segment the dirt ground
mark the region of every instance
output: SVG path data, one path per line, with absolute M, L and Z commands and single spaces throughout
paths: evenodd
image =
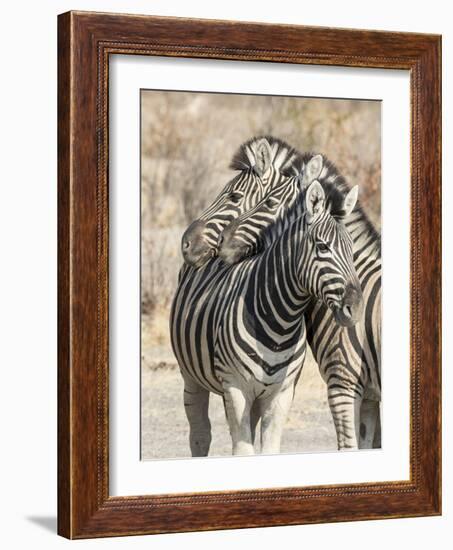
M 188 437 L 188 426 L 183 407 L 183 384 L 179 369 L 170 353 L 159 362 L 142 360 L 142 459 L 185 458 L 190 456 Z M 305 362 L 304 368 L 296 390 L 296 394 L 283 435 L 281 453 L 288 453 L 336 450 L 336 436 L 327 401 L 326 388 L 318 372 L 317 365 L 310 352 Z M 210 456 L 231 456 L 231 439 L 226 421 L 221 397 L 211 393 L 209 413 L 212 426 L 212 440 Z

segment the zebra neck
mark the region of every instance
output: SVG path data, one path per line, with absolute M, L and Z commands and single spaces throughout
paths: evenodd
M 253 327 L 257 337 L 261 341 L 265 339 L 270 340 L 278 344 L 288 343 L 300 337 L 300 332 L 304 326 L 303 314 L 310 300 L 310 296 L 300 290 L 292 251 L 294 243 L 288 239 L 289 233 L 285 232 L 282 237 L 272 244 L 259 258 L 255 265 L 254 274 L 250 277 L 245 299 L 244 317 L 247 324 Z

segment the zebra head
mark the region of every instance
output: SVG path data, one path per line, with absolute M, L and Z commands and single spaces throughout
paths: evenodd
M 254 255 L 271 244 L 276 237 L 298 217 L 302 215 L 304 211 L 303 202 L 301 198 L 303 192 L 321 173 L 323 166 L 323 156 L 315 155 L 300 168 L 300 157 L 288 168 L 292 175 L 279 186 L 272 190 L 254 207 L 235 219 L 227 226 L 219 237 L 218 246 L 218 254 L 224 263 L 231 265 L 239 262 L 245 258 Z
M 295 150 L 284 142 L 271 136 L 254 138 L 243 144 L 233 158 L 230 168 L 239 172 L 225 187 L 210 206 L 187 229 L 182 236 L 181 249 L 184 260 L 187 264 L 197 268 L 205 264 L 211 257 L 216 255 L 219 237 L 225 227 L 244 212 L 254 207 L 269 191 L 280 184 L 288 178 L 286 170 L 296 154 Z
M 342 220 L 335 218 L 326 208 L 326 194 L 321 184 L 316 179 L 307 190 L 305 200 L 305 207 L 306 211 L 303 217 L 302 260 L 299 264 L 300 268 L 299 277 L 303 287 L 308 293 L 324 302 L 332 311 L 337 322 L 342 326 L 351 327 L 360 319 L 363 309 L 363 299 L 361 287 L 354 264 L 353 249 L 353 241 Z M 344 217 L 349 216 L 356 204 L 358 192 L 358 186 L 354 186 L 348 193 L 344 199 L 343 209 Z
M 287 259 L 293 261 L 297 267 L 297 277 L 302 292 L 323 301 L 332 311 L 337 322 L 344 326 L 353 326 L 359 319 L 362 313 L 363 303 L 362 292 L 353 261 L 353 242 L 342 220 L 348 216 L 354 208 L 357 198 L 358 186 L 351 189 L 343 200 L 342 209 L 343 219 L 335 218 L 326 207 L 326 197 L 324 189 L 318 180 L 314 180 L 306 190 L 293 184 L 279 187 L 270 193 L 254 208 L 233 222 L 222 234 L 219 256 L 225 263 L 231 264 L 236 263 L 270 246 L 277 238 L 286 238 L 292 243 L 288 248 L 288 253 L 295 255 Z

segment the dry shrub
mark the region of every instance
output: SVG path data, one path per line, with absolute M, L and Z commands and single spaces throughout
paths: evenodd
M 151 313 L 156 307 L 164 308 L 169 306 L 176 286 L 177 277 L 181 264 L 179 252 L 179 245 L 182 228 L 163 228 L 156 227 L 142 232 L 142 313 Z

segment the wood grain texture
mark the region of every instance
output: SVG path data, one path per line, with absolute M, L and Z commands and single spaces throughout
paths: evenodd
M 59 126 L 58 133 L 59 247 L 59 349 L 58 391 L 59 395 L 58 532 L 65 537 L 76 538 L 355 520 L 441 514 L 440 478 L 441 442 L 440 436 L 441 264 L 440 252 L 441 158 L 440 114 L 441 110 L 440 65 L 441 37 L 432 35 L 170 18 L 71 12 L 59 16 Z M 132 54 L 369 67 L 410 70 L 411 78 L 411 387 L 411 481 L 265 490 L 129 497 L 109 497 L 108 482 L 108 60 L 110 54 Z
M 70 401 L 71 388 L 70 383 L 71 370 L 70 357 L 70 283 L 69 276 L 70 254 L 70 160 L 71 156 L 70 147 L 71 128 L 70 123 L 70 42 L 68 38 L 70 31 L 70 18 L 67 14 L 59 19 L 58 34 L 58 532 L 70 536 L 71 500 L 71 453 L 70 440 L 71 436 Z

